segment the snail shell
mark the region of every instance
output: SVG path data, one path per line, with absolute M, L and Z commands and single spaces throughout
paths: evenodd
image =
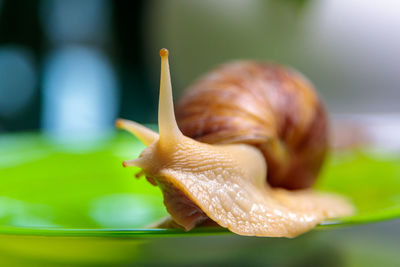
M 215 144 L 243 143 L 252 145 L 261 150 L 267 162 L 268 170 L 267 180 L 271 186 L 292 189 L 298 189 L 310 187 L 316 179 L 325 157 L 328 143 L 327 132 L 327 118 L 323 104 L 317 95 L 313 86 L 304 76 L 289 68 L 275 64 L 250 61 L 239 61 L 223 65 L 212 71 L 188 88 L 179 101 L 176 111 L 178 125 L 184 135 L 206 143 Z

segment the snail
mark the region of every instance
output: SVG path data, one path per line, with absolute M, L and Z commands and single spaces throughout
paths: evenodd
M 177 111 L 180 128 L 175 117 L 167 49 L 161 49 L 161 73 L 158 118 L 159 134 L 135 122 L 121 119 L 116 121 L 116 126 L 132 133 L 147 146 L 138 158 L 122 162 L 124 167 L 133 166 L 140 168 L 149 182 L 161 189 L 164 199 L 164 204 L 174 223 L 187 231 L 199 225 L 215 223 L 239 235 L 278 237 L 294 237 L 311 229 L 325 219 L 351 215 L 352 207 L 346 199 L 336 195 L 305 190 L 292 191 L 278 186 L 284 185 L 288 188 L 301 188 L 311 185 L 323 159 L 326 148 L 326 121 L 323 109 L 314 92 L 307 89 L 311 85 L 297 73 L 287 76 L 285 68 L 249 62 L 229 64 L 213 72 L 189 89 L 178 106 Z M 268 105 L 262 112 L 257 113 L 258 105 Z M 267 173 L 278 171 L 278 175 L 268 175 L 268 180 L 274 187 L 267 183 Z M 286 97 L 281 97 L 279 90 L 288 90 Z M 275 75 L 284 75 L 282 80 L 272 80 Z M 304 182 L 296 182 L 296 171 Z M 313 154 L 303 162 L 300 157 L 306 157 L 308 153 Z M 259 87 L 245 92 L 247 86 Z M 275 84 L 280 82 L 285 83 L 285 88 Z M 265 94 L 262 90 L 271 90 L 270 94 Z M 224 86 L 232 89 L 223 91 Z M 254 99 L 254 105 L 247 101 Z M 292 109 L 285 112 L 284 107 Z M 304 172 L 302 168 L 310 168 Z M 285 168 L 280 172 L 279 167 Z

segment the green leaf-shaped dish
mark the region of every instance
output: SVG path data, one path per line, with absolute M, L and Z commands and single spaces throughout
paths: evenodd
M 135 158 L 144 147 L 135 139 L 126 133 L 119 133 L 112 137 L 95 143 L 77 142 L 60 145 L 37 134 L 24 134 L 0 137 L 0 245 L 0 257 L 3 249 L 28 253 L 40 242 L 44 242 L 46 236 L 54 238 L 42 245 L 39 255 L 53 246 L 52 255 L 64 238 L 81 238 L 77 246 L 70 246 L 75 256 L 84 257 L 88 256 L 79 253 L 81 246 L 90 247 L 92 237 L 109 238 L 111 242 L 107 249 L 121 248 L 121 243 L 115 247 L 111 243 L 120 238 L 124 238 L 139 243 L 148 238 L 178 236 L 229 234 L 227 230 L 220 228 L 201 228 L 188 232 L 176 229 L 151 229 L 146 226 L 166 216 L 160 191 L 142 179 L 133 179 L 136 169 L 120 167 L 122 160 Z M 323 222 L 318 228 L 373 222 L 400 217 L 400 158 L 393 156 L 378 156 L 360 151 L 347 151 L 331 155 L 316 186 L 318 190 L 336 192 L 345 196 L 352 200 L 357 210 L 356 214 L 352 217 Z M 63 257 L 62 253 L 56 257 Z

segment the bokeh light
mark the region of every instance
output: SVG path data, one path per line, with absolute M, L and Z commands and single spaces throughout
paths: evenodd
M 48 36 L 52 42 L 56 43 L 71 42 L 87 42 L 91 43 L 105 40 L 108 36 L 110 13 L 110 5 L 108 1 L 102 0 L 90 0 L 84 1 L 74 0 L 68 1 L 58 0 L 54 1 L 50 0 L 46 0 L 42 2 L 41 15 L 42 23 Z
M 37 81 L 35 67 L 31 53 L 28 48 L 16 45 L 4 45 L 0 47 L 0 117 L 9 117 L 14 115 L 19 112 L 23 112 L 23 110 L 32 99 Z
M 46 60 L 43 83 L 43 118 L 42 125 L 45 132 L 52 134 L 63 139 L 73 138 L 86 136 L 89 140 L 98 136 L 102 136 L 110 130 L 117 115 L 118 105 L 117 83 L 112 69 L 106 57 L 101 52 L 83 47 L 76 47 L 65 47 L 52 52 Z

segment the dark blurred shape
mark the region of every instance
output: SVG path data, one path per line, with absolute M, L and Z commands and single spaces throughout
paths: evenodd
M 0 92 L 1 96 L 0 99 L 0 116 L 6 118 L 12 119 L 16 114 L 23 112 L 27 105 L 29 105 L 34 95 L 36 82 L 36 73 L 34 64 L 30 50 L 24 47 L 13 45 L 0 45 Z
M 38 17 L 39 1 L 37 0 L 28 1 L 14 0 L 3 0 L 0 10 L 0 43 L 19 43 L 30 47 L 36 55 L 39 55 L 43 48 L 43 36 Z
M 155 122 L 155 116 L 157 109 L 157 102 L 158 90 L 151 90 L 158 87 L 159 82 L 157 74 L 157 80 L 151 80 L 149 72 L 150 67 L 145 53 L 147 49 L 145 49 L 146 44 L 145 39 L 147 36 L 152 35 L 152 32 L 148 32 L 145 23 L 146 8 L 151 7 L 150 4 L 154 1 L 114 1 L 113 27 L 114 31 L 115 41 L 119 48 L 115 50 L 117 60 L 121 91 L 122 93 L 121 98 L 120 117 L 127 118 L 146 123 Z M 154 49 L 154 54 L 158 61 L 158 50 Z
M 16 101 L 20 103 L 15 106 L 15 111 L 8 109 L 7 114 L 9 115 L 0 114 L 0 131 L 11 131 L 35 129 L 39 128 L 39 109 L 40 105 L 39 90 L 39 84 L 35 82 L 38 78 L 38 73 L 37 69 L 40 65 L 41 56 L 43 51 L 43 37 L 37 14 L 39 1 L 35 0 L 29 1 L 23 1 L 5 0 L 1 2 L 0 13 L 0 51 L 4 51 L 7 47 L 13 51 L 12 67 L 9 66 L 9 61 L 4 63 L 11 68 L 15 68 L 22 72 L 12 74 L 17 77 L 8 79 L 8 83 L 0 79 L 1 86 L 0 93 L 0 98 L 7 97 L 11 103 Z M 22 93 L 30 96 L 19 96 L 22 89 L 27 91 Z M 32 81 L 18 81 L 18 79 L 27 79 Z M 2 75 L 9 75 L 9 72 L 2 72 Z M 10 86 L 17 86 L 14 91 Z M 20 51 L 23 50 L 22 54 L 14 51 Z M 29 98 L 29 100 L 25 100 L 21 98 Z M 14 81 L 10 83 L 11 79 Z

